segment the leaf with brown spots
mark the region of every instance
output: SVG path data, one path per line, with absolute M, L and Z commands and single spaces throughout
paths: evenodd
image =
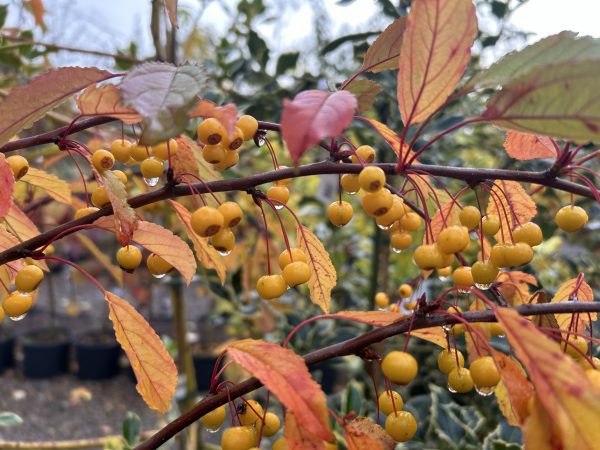
M 395 442 L 385 431 L 382 427 L 366 417 L 357 417 L 344 427 L 345 432 L 344 436 L 349 450 L 393 450 L 396 446 Z
M 496 240 L 506 242 L 510 241 L 510 230 L 514 230 L 519 224 L 523 224 L 532 220 L 537 215 L 537 209 L 535 203 L 519 182 L 507 180 L 496 180 L 491 192 L 489 202 L 488 200 L 487 214 L 495 214 L 500 218 L 501 224 L 501 229 L 496 235 Z M 506 218 L 508 216 L 508 224 Z

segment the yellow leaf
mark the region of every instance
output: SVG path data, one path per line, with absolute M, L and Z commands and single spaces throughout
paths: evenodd
M 108 303 L 109 309 L 109 317 L 113 323 L 116 338 L 126 353 L 136 376 L 137 382 L 136 388 L 148 406 L 161 413 L 165 413 L 170 407 L 175 391 L 177 383 L 177 370 L 176 365 L 164 346 L 160 338 L 142 316 L 127 302 L 121 298 L 109 292 L 105 292 L 105 299 Z
M 569 301 L 570 298 L 576 299 L 581 302 L 590 302 L 594 301 L 594 294 L 589 284 L 582 280 L 579 284 L 577 278 L 574 278 L 563 283 L 559 288 L 551 301 L 552 303 Z M 556 317 L 559 327 L 564 330 L 568 329 L 571 322 L 572 314 L 556 314 Z M 579 314 L 579 321 L 576 322 L 577 330 L 582 331 L 589 322 L 587 314 Z M 590 313 L 589 318 L 594 322 L 597 318 L 597 313 Z
M 556 429 L 564 450 L 594 450 L 600 440 L 600 427 L 596 424 L 600 423 L 600 391 L 592 385 L 581 366 L 572 358 L 562 352 L 559 344 L 540 331 L 528 320 L 509 308 L 497 308 L 495 312 L 497 318 L 505 330 L 511 347 L 527 371 L 535 389 L 537 398 L 552 421 L 552 429 Z
M 322 309 L 324 313 L 328 314 L 330 309 L 331 299 L 331 291 L 336 284 L 337 280 L 337 275 L 328 253 L 319 239 L 306 227 L 299 225 L 297 231 L 297 245 L 304 251 L 308 258 L 308 262 L 311 267 L 312 273 L 308 283 L 310 293 L 310 297 L 313 303 L 318 305 Z
M 82 115 L 105 116 L 116 118 L 127 124 L 134 124 L 143 120 L 143 117 L 137 113 L 134 109 L 123 106 L 121 95 L 116 85 L 112 84 L 105 84 L 100 86 L 95 85 L 91 85 L 83 91 L 76 101 L 79 109 Z
M 325 450 L 325 446 L 324 441 L 301 426 L 297 421 L 293 413 L 287 412 L 285 415 L 284 430 L 284 434 L 287 446 L 287 450 Z
M 26 175 L 21 178 L 20 180 L 33 186 L 40 189 L 54 199 L 62 203 L 71 205 L 71 190 L 68 183 L 52 174 L 46 172 L 42 170 L 30 167 Z
M 222 284 L 224 284 L 226 275 L 226 267 L 222 256 L 210 245 L 209 246 L 208 238 L 203 238 L 196 234 L 191 226 L 191 213 L 181 204 L 170 199 L 169 202 L 176 212 L 184 226 L 188 237 L 193 243 L 197 258 L 204 268 L 214 269 L 217 273 Z
M 397 93 L 400 112 L 405 126 L 421 122 L 443 104 L 455 88 L 463 73 L 470 58 L 470 49 L 477 34 L 477 18 L 472 0 L 415 0 L 408 15 L 406 28 L 404 32 L 399 61 L 398 86 Z
M 75 235 L 81 243 L 100 263 L 104 267 L 117 283 L 121 288 L 123 285 L 123 271 L 117 266 L 112 263 L 110 258 L 101 250 L 100 250 L 92 240 L 86 236 L 80 233 L 76 233 Z
M 528 401 L 534 393 L 534 389 L 521 365 L 515 360 L 497 351 L 493 351 L 492 355 L 501 376 L 501 379 L 494 391 L 500 409 L 510 425 L 517 426 L 523 425 L 528 413 Z
M 519 182 L 502 180 L 496 180 L 495 184 L 492 188 L 487 209 L 487 214 L 495 214 L 500 218 L 501 224 L 500 230 L 495 236 L 497 241 L 502 242 L 506 242 L 510 241 L 510 230 L 514 230 L 519 224 L 523 224 L 530 221 L 537 213 L 537 208 L 535 203 Z
M 117 239 L 123 247 L 127 245 L 131 239 L 137 226 L 137 217 L 134 209 L 128 204 L 127 197 L 127 192 L 121 180 L 110 171 L 106 171 L 103 177 L 105 189 L 113 209 L 114 228 Z
M 345 426 L 345 431 L 344 436 L 349 450 L 393 450 L 396 446 L 395 442 L 385 431 L 382 427 L 366 417 L 357 417 Z

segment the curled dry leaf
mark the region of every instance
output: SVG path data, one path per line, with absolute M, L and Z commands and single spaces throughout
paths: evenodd
M 284 434 L 288 450 L 325 450 L 325 446 L 323 440 L 302 427 L 297 421 L 293 413 L 287 412 L 285 415 L 284 430 Z
M 3 154 L 1 154 L 0 157 L 0 219 L 6 215 L 10 208 L 13 202 L 13 194 L 15 179 L 11 168 Z
M 105 116 L 112 117 L 120 120 L 126 124 L 134 124 L 143 120 L 143 117 L 137 113 L 134 109 L 126 107 L 122 104 L 122 100 L 121 95 L 116 85 L 112 84 L 105 84 L 101 86 L 92 85 L 87 88 L 81 93 L 77 99 L 77 105 L 82 115 Z
M 312 271 L 308 284 L 311 301 L 316 304 L 328 315 L 331 303 L 331 291 L 335 286 L 337 282 L 337 274 L 332 262 L 327 251 L 319 239 L 306 227 L 299 225 L 297 231 L 297 246 L 302 249 L 308 257 L 308 262 Z
M 221 106 L 219 106 L 210 100 L 200 99 L 190 115 L 192 118 L 196 117 L 213 118 L 218 119 L 225 128 L 230 138 L 233 135 L 238 116 L 237 108 L 235 104 L 231 103 Z
M 557 154 L 556 149 L 552 141 L 549 137 L 509 130 L 506 133 L 506 138 L 503 145 L 509 156 L 519 160 L 528 160 L 538 158 L 556 158 Z
M 165 413 L 170 407 L 176 388 L 178 375 L 176 366 L 160 338 L 143 317 L 128 302 L 112 293 L 105 291 L 105 298 L 109 307 L 109 318 L 113 322 L 116 338 L 127 355 L 137 379 L 136 388 L 148 406 L 160 413 Z
M 55 200 L 68 205 L 72 204 L 71 190 L 68 183 L 54 175 L 39 169 L 33 167 L 29 167 L 28 173 L 19 180 L 37 188 L 46 193 Z
M 104 186 L 113 209 L 114 229 L 115 234 L 121 246 L 127 245 L 132 238 L 137 225 L 137 216 L 134 209 L 128 204 L 128 195 L 124 185 L 119 178 L 110 171 L 106 171 L 103 175 Z
M 227 350 L 230 357 L 264 384 L 294 416 L 299 426 L 322 440 L 329 440 L 333 438 L 329 423 L 326 397 L 321 388 L 312 378 L 303 358 L 291 351 L 276 344 L 252 339 L 245 339 L 231 344 Z
M 344 427 L 345 432 L 344 436 L 349 450 L 393 450 L 396 446 L 396 442 L 385 431 L 382 427 L 366 417 L 357 417 Z

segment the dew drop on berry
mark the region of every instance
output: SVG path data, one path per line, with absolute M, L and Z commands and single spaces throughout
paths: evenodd
M 217 250 L 217 253 L 222 256 L 227 256 L 231 254 L 231 250 Z
M 10 320 L 17 322 L 15 321 L 20 321 L 24 319 L 27 315 L 27 313 L 17 316 L 10 317 L 9 316 Z
M 377 227 L 381 229 L 382 230 L 389 230 L 391 227 L 391 225 L 387 226 L 382 225 L 378 224 L 377 223 Z
M 273 205 L 275 206 L 275 209 L 280 210 L 283 208 L 283 205 L 282 205 L 278 203 L 278 204 Z
M 478 289 L 483 290 L 488 290 L 491 286 L 491 284 L 489 283 L 484 284 L 480 283 L 475 283 L 475 285 Z
M 143 178 L 144 182 L 147 186 L 153 187 L 157 185 L 159 181 L 159 177 L 154 177 L 150 178 Z
M 466 294 L 470 293 L 470 290 L 468 289 L 460 289 L 459 287 L 458 292 L 462 294 Z
M 442 324 L 442 329 L 447 333 L 451 331 L 453 327 L 453 325 L 449 324 L 444 324 L 443 326 Z
M 344 191 L 348 194 L 351 195 L 355 195 L 358 191 Z
M 448 391 L 452 393 L 457 393 L 457 390 L 453 389 L 450 385 L 449 383 L 447 386 Z
M 152 274 L 153 277 L 157 279 L 161 279 L 165 277 L 166 274 L 162 273 L 164 274 Z
M 492 395 L 494 392 L 494 387 L 479 387 L 475 386 L 475 389 L 478 394 L 485 397 Z
M 259 135 L 256 142 L 258 146 L 258 147 L 262 147 L 266 142 L 264 135 Z
M 218 432 L 222 427 L 223 426 L 220 426 L 216 428 L 210 428 L 206 427 L 206 429 L 209 433 L 213 434 Z
M 392 247 L 392 251 L 397 254 L 400 254 L 402 251 L 402 249 L 399 249 Z

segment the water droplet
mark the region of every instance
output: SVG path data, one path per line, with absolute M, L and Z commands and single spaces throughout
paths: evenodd
M 266 142 L 265 138 L 262 135 L 257 138 L 257 143 L 259 147 L 262 147 Z
M 150 178 L 143 178 L 144 181 L 147 186 L 153 187 L 157 185 L 159 181 L 159 177 L 154 177 Z
M 222 256 L 226 256 L 230 255 L 232 251 L 230 250 L 217 250 L 218 253 Z
M 449 332 L 452 330 L 453 326 L 454 325 L 446 324 L 444 325 L 442 325 L 443 330 L 448 333 Z
M 402 251 L 402 249 L 400 249 L 392 247 L 392 251 L 395 253 L 400 254 Z
M 15 321 L 19 321 L 25 318 L 27 314 L 26 312 L 25 314 L 24 314 L 17 316 L 9 316 L 10 320 Z
M 479 236 L 476 230 L 471 230 L 469 234 L 471 239 L 477 240 L 478 238 L 479 240 Z
M 440 278 L 439 276 L 439 280 L 442 282 L 444 282 L 448 281 L 450 277 L 445 276 L 441 276 Z
M 506 337 L 506 335 L 504 334 L 499 335 L 495 336 L 500 339 L 505 339 Z
M 275 209 L 280 210 L 283 208 L 283 205 L 279 204 L 276 204 L 275 207 Z
M 164 278 L 166 274 L 152 274 L 153 277 L 157 279 L 160 279 Z
M 451 384 L 448 384 L 447 387 L 448 391 L 452 393 L 457 393 L 457 390 L 456 390 L 449 385 Z
M 380 228 L 382 230 L 389 230 L 391 227 L 391 225 L 386 226 L 378 224 L 377 223 L 378 228 Z
M 344 191 L 348 194 L 351 195 L 355 195 L 358 191 Z
M 210 428 L 206 427 L 206 429 L 209 433 L 213 433 L 213 434 L 218 432 L 221 428 L 221 426 L 220 426 L 216 428 Z
M 494 391 L 494 387 L 481 387 L 475 386 L 475 389 L 478 394 L 485 397 L 492 395 Z
M 463 289 L 459 288 L 458 291 L 459 293 L 463 294 L 467 294 L 471 291 L 468 289 Z
M 475 285 L 478 289 L 483 290 L 487 290 L 491 287 L 491 283 L 484 284 L 480 283 L 475 283 Z

